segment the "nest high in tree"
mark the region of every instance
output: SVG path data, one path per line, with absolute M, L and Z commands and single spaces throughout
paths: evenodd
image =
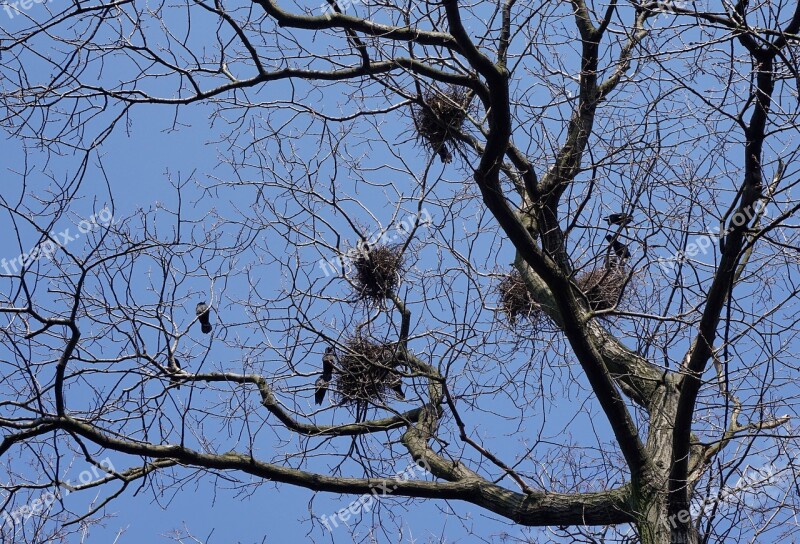
M 425 106 L 421 105 L 413 107 L 412 111 L 418 137 L 429 145 L 433 151 L 438 153 L 442 162 L 447 163 L 452 162 L 453 156 L 448 146 L 454 147 L 456 142 L 455 135 L 462 127 L 467 116 L 472 95 L 467 89 L 455 86 L 451 86 L 443 88 L 435 88 L 423 96 Z
M 401 377 L 395 370 L 400 363 L 397 358 L 396 344 L 383 344 L 359 337 L 354 337 L 345 342 L 345 349 L 340 352 L 339 364 L 334 373 L 335 387 L 340 403 L 360 407 L 364 407 L 371 403 L 383 404 L 394 395 L 399 396 Z
M 520 317 L 525 318 L 532 322 L 536 321 L 541 312 L 539 304 L 534 301 L 521 275 L 517 270 L 514 270 L 498 284 L 498 289 L 501 308 L 503 312 L 507 317 L 510 324 L 515 325 Z
M 628 269 L 623 266 L 613 266 L 609 267 L 600 267 L 578 274 L 575 278 L 575 283 L 587 297 L 591 309 L 596 311 L 611 309 L 624 298 L 624 291 L 628 277 Z
M 353 261 L 354 275 L 353 281 L 359 297 L 363 299 L 372 299 L 378 301 L 384 300 L 398 286 L 403 270 L 403 257 L 401 253 L 402 246 L 385 246 L 365 247 Z

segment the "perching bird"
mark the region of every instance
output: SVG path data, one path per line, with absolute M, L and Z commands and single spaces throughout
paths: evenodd
M 196 307 L 196 314 L 198 317 L 201 325 L 201 329 L 203 333 L 207 334 L 211 333 L 213 328 L 210 322 L 210 309 L 205 302 L 199 302 Z
M 611 249 L 613 250 L 618 259 L 623 260 L 630 258 L 630 252 L 627 245 L 620 242 L 610 235 L 606 235 L 606 240 L 609 241 Z
M 443 163 L 447 164 L 451 162 L 453 158 L 451 152 L 449 151 L 444 143 L 441 143 L 437 151 L 438 154 L 442 162 Z
M 321 376 L 316 379 L 315 386 L 315 403 L 320 406 L 323 402 L 328 389 L 328 385 L 332 379 L 332 375 L 334 368 L 334 364 L 336 359 L 333 346 L 328 346 L 326 349 L 322 359 L 323 365 L 323 370 Z
M 623 213 L 614 213 L 604 218 L 606 222 L 611 225 L 616 225 L 625 226 L 632 222 L 633 218 L 631 214 Z
M 399 399 L 402 400 L 406 399 L 402 388 L 402 383 L 398 383 L 392 387 L 392 391 L 394 391 Z
M 400 376 L 398 374 L 392 373 L 389 378 L 389 387 L 396 395 L 398 399 L 402 400 L 406 399 L 402 388 L 402 384 Z
M 365 259 L 370 259 L 370 254 L 371 248 L 369 242 L 365 240 L 361 240 L 357 245 L 356 250 L 358 252 L 359 256 Z

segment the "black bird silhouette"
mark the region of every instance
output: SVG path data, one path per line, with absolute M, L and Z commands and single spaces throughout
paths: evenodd
M 611 225 L 618 225 L 625 226 L 632 222 L 633 218 L 631 214 L 623 213 L 615 213 L 605 217 L 605 221 Z
M 630 258 L 630 252 L 627 245 L 620 242 L 610 235 L 606 235 L 606 240 L 609 241 L 611 249 L 613 250 L 618 259 L 623 260 Z
M 199 302 L 196 307 L 196 314 L 198 318 L 201 325 L 201 331 L 206 334 L 211 333 L 213 328 L 210 322 L 210 309 L 205 302 Z
M 315 403 L 320 406 L 323 402 L 328 389 L 329 384 L 332 379 L 332 375 L 334 368 L 334 364 L 336 359 L 333 346 L 328 346 L 326 349 L 322 359 L 323 365 L 323 370 L 321 375 L 317 379 L 315 383 Z
M 389 380 L 389 387 L 396 395 L 398 399 L 403 400 L 405 399 L 405 396 L 402 387 L 401 377 L 397 374 L 391 373 Z
M 442 163 L 448 164 L 452 161 L 453 157 L 451 153 L 448 149 L 444 143 L 441 143 L 437 151 Z
M 392 391 L 393 391 L 397 394 L 398 399 L 403 400 L 405 399 L 405 395 L 402 388 L 402 384 L 401 383 L 397 383 L 396 385 L 392 387 Z

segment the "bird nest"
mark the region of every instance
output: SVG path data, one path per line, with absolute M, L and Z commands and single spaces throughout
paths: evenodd
M 532 322 L 535 321 L 541 312 L 541 308 L 539 304 L 535 302 L 528 289 L 520 273 L 515 270 L 509 274 L 499 283 L 498 288 L 501 309 L 507 317 L 510 324 L 515 325 L 519 318 L 525 318 Z
M 365 299 L 382 300 L 395 290 L 399 283 L 403 272 L 403 263 L 402 246 L 398 245 L 392 246 L 384 245 L 365 249 L 359 253 L 353 262 L 355 288 L 360 298 Z
M 361 406 L 377 402 L 384 403 L 392 390 L 400 385 L 401 381 L 400 375 L 394 370 L 398 365 L 396 344 L 384 344 L 375 342 L 359 337 L 355 337 L 345 342 L 344 349 L 340 354 L 338 361 L 338 366 L 335 370 L 336 391 L 340 403 Z
M 578 274 L 575 278 L 575 282 L 585 295 L 592 310 L 598 311 L 611 309 L 624 299 L 624 292 L 628 279 L 628 271 L 626 267 L 614 266 L 610 268 L 598 267 Z
M 419 139 L 428 144 L 434 152 L 437 152 L 444 163 L 452 162 L 452 154 L 446 144 L 454 145 L 456 141 L 455 134 L 461 129 L 468 114 L 472 95 L 465 87 L 449 86 L 444 88 L 435 88 L 423 96 L 425 104 L 413 107 L 412 112 L 415 125 Z

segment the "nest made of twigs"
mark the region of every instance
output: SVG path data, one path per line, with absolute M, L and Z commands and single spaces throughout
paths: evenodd
M 435 88 L 423 95 L 424 105 L 417 105 L 412 108 L 413 119 L 419 138 L 430 146 L 433 151 L 438 153 L 443 163 L 450 163 L 453 157 L 448 145 L 454 147 L 456 140 L 454 136 L 461 129 L 468 114 L 472 95 L 466 88 L 455 86 L 450 86 L 442 88 Z
M 528 289 L 520 273 L 516 269 L 503 278 L 498 286 L 498 290 L 501 309 L 508 319 L 510 325 L 515 325 L 520 318 L 525 318 L 532 322 L 536 320 L 541 312 L 541 308 L 539 304 L 535 302 Z
M 372 247 L 363 246 L 353 261 L 354 276 L 353 280 L 355 288 L 360 298 L 365 299 L 382 300 L 395 290 L 399 283 L 403 272 L 403 263 L 402 246 L 398 245 L 393 246 L 383 245 Z
M 356 337 L 346 341 L 344 345 L 345 349 L 340 352 L 334 378 L 336 385 L 335 389 L 341 404 L 346 404 L 362 406 L 377 402 L 384 403 L 395 394 L 392 390 L 401 384 L 401 377 L 395 370 L 399 363 L 397 356 L 397 344 L 378 343 L 361 337 Z
M 578 274 L 575 278 L 575 282 L 581 290 L 585 294 L 591 309 L 597 311 L 610 309 L 614 307 L 625 298 L 624 290 L 628 281 L 629 270 L 623 266 L 612 266 L 608 267 L 602 266 Z

